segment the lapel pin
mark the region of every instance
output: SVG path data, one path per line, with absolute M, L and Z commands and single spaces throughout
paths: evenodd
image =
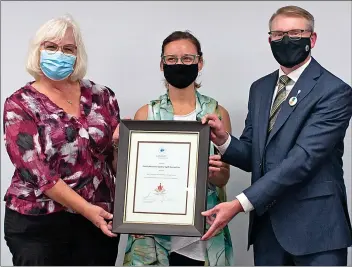
M 292 106 L 296 105 L 297 101 L 297 97 L 291 97 L 289 100 L 289 105 Z
M 298 90 L 297 95 L 293 97 L 292 96 L 289 100 L 289 104 L 291 107 L 296 105 L 297 103 L 298 97 L 297 99 L 298 94 L 302 91 L 300 90 Z

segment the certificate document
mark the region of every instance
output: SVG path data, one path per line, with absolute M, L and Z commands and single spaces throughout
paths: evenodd
M 122 120 L 120 126 L 120 134 L 117 165 L 117 173 L 116 177 L 113 226 L 113 232 L 118 233 L 141 234 L 152 234 L 186 236 L 202 236 L 205 231 L 205 218 L 200 214 L 206 207 L 209 153 L 210 139 L 210 127 L 199 122 L 165 121 L 140 121 Z
M 137 147 L 137 162 L 135 178 L 134 208 L 134 212 L 141 213 L 170 214 L 187 214 L 187 208 L 189 177 L 189 171 L 190 159 L 189 155 L 191 151 L 191 143 L 173 142 L 151 142 L 139 141 Z
M 180 134 L 176 133 L 154 133 L 152 137 L 144 133 L 137 133 L 131 133 L 131 155 L 136 155 L 129 163 L 129 172 L 127 185 L 127 196 L 126 214 L 125 221 L 144 222 L 151 220 L 161 223 L 177 222 L 180 224 L 185 223 L 192 223 L 196 177 L 198 133 L 184 133 Z

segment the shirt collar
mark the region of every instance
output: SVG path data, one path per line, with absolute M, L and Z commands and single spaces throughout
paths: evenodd
M 294 83 L 296 83 L 300 76 L 309 64 L 311 61 L 311 56 L 308 61 L 303 65 L 298 68 L 287 75 Z M 283 69 L 279 68 L 279 77 L 286 74 L 281 70 Z

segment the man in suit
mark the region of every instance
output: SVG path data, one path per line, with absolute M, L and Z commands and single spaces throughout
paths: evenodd
M 343 175 L 342 158 L 344 147 L 343 141 L 352 113 L 352 92 L 351 87 L 325 69 L 310 54 L 318 38 L 314 30 L 314 18 L 310 13 L 300 7 L 289 6 L 278 9 L 270 20 L 269 42 L 274 56 L 280 66 L 278 70 L 254 82 L 250 89 L 247 117 L 245 121 L 245 128 L 239 140 L 225 131 L 223 125 L 215 115 L 206 115 L 202 122 L 211 125 L 211 139 L 217 146 L 224 162 L 252 173 L 251 186 L 238 195 L 234 201 L 222 203 L 210 210 L 203 212 L 211 226 L 207 233 L 203 236 L 203 240 L 207 240 L 223 227 L 239 212 L 250 212 L 249 237 L 249 245 L 253 245 L 255 265 L 347 265 L 347 249 L 351 244 L 351 225 L 348 213 L 346 191 Z

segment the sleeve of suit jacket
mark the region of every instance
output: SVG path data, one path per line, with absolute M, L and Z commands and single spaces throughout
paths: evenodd
M 316 170 L 333 149 L 337 142 L 344 138 L 352 112 L 352 92 L 351 87 L 346 84 L 341 84 L 335 88 L 330 90 L 318 101 L 307 120 L 300 133 L 295 144 L 286 157 L 279 166 L 266 173 L 266 174 L 244 191 L 245 194 L 254 207 L 258 215 L 260 215 L 266 212 L 268 205 L 274 202 L 294 186 L 299 184 L 311 178 L 312 171 Z M 245 142 L 233 138 L 225 154 L 232 153 L 242 153 L 244 160 L 250 162 L 248 145 L 251 134 L 251 130 L 250 121 L 243 134 L 247 135 L 242 138 Z M 244 162 L 236 165 L 244 167 Z

